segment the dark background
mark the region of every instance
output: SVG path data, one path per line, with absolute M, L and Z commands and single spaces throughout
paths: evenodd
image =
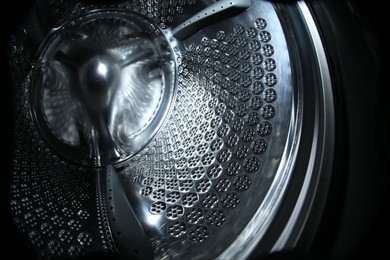
M 8 48 L 9 38 L 35 1 L 33 0 L 23 0 L 21 1 L 16 0 L 3 3 L 0 35 L 1 59 L 0 82 L 1 93 L 0 96 L 0 106 L 1 110 L 0 119 L 0 158 L 1 162 L 0 175 L 1 212 L 0 219 L 0 232 L 2 240 L 0 254 L 0 258 L 7 259 L 12 259 L 18 257 L 18 259 L 34 259 L 34 254 L 28 247 L 27 243 L 22 238 L 16 231 L 12 223 L 11 217 L 9 209 L 10 193 L 9 187 L 10 183 L 12 152 L 13 121 L 12 114 L 12 94 L 11 84 L 8 72 L 8 54 L 7 50 Z
M 9 188 L 12 154 L 12 122 L 12 93 L 7 68 L 7 50 L 9 38 L 35 1 L 31 0 L 13 0 L 8 2 L 2 9 L 2 16 L 0 36 L 1 42 L 1 63 L 0 86 L 1 90 L 0 97 L 1 114 L 0 131 L 1 167 L 0 171 L 1 195 L 0 232 L 2 240 L 0 254 L 25 259 L 34 259 L 33 253 L 29 250 L 27 245 L 14 229 L 9 212 Z M 370 223 L 364 223 L 369 228 L 363 234 L 356 232 L 359 236 L 360 246 L 349 255 L 343 258 L 351 259 L 358 257 L 365 259 L 370 259 L 389 254 L 390 215 L 389 210 L 390 203 L 389 196 L 389 173 L 388 161 L 385 157 L 382 167 L 373 167 L 373 172 L 382 169 L 381 179 L 378 180 L 378 190 L 371 188 L 372 193 L 378 194 L 371 197 L 372 203 L 376 205 L 376 211 L 366 211 L 350 212 L 351 219 L 355 216 L 364 220 L 366 216 Z M 365 31 L 369 30 L 370 36 L 375 41 L 383 74 L 386 79 L 389 74 L 388 61 L 390 44 L 387 35 L 389 31 L 389 14 L 382 1 L 373 1 L 353 0 L 349 2 L 356 7 L 354 11 L 355 21 Z M 269 258 L 282 259 L 330 259 L 329 253 L 337 241 L 337 247 L 349 246 L 347 238 L 341 241 L 336 240 L 337 230 L 341 222 L 341 208 L 345 207 L 342 201 L 343 194 L 331 194 L 325 210 L 324 219 L 319 230 L 319 234 L 312 249 L 307 252 L 288 252 L 271 256 Z M 388 156 L 389 146 L 388 139 L 384 138 L 383 143 L 378 144 L 377 151 L 370 151 L 374 153 L 378 152 L 378 156 Z M 384 80 L 383 93 L 383 100 L 388 102 L 390 85 L 385 85 L 389 82 Z M 331 184 L 338 186 L 337 192 L 340 193 L 345 184 L 346 178 L 334 178 L 339 181 Z M 390 114 L 384 113 L 384 118 L 380 119 L 386 122 L 390 121 Z M 343 5 L 348 1 L 331 1 Z M 388 129 L 388 123 L 383 123 L 384 128 Z M 355 239 L 355 231 L 349 235 Z M 365 67 L 368 64 L 360 64 Z M 373 174 L 374 178 L 379 175 Z M 309 1 L 314 3 L 320 1 Z

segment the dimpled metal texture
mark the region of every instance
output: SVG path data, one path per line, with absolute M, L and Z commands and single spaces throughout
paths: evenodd
M 151 19 L 163 29 L 168 26 L 183 18 L 180 18 L 188 9 L 193 10 L 201 10 L 206 3 L 197 3 L 197 0 L 134 0 L 129 1 L 127 0 L 105 1 L 81 1 L 73 2 L 65 0 L 49 0 L 51 8 L 50 9 L 50 15 L 56 18 L 55 24 L 59 26 L 68 20 L 79 16 L 91 10 L 103 8 L 111 8 L 111 7 L 134 11 L 146 16 Z
M 103 166 L 125 160 L 144 146 L 154 136 L 165 116 L 175 90 L 175 73 L 174 56 L 168 42 L 161 31 L 145 17 L 133 12 L 126 12 L 119 9 L 107 9 L 102 11 L 95 11 L 74 20 L 53 31 L 42 46 L 32 83 L 34 112 L 42 133 L 48 141 L 67 158 L 86 166 Z
M 251 7 L 239 15 L 214 23 L 177 44 L 177 90 L 173 106 L 166 121 L 157 134 L 140 152 L 117 168 L 128 199 L 136 216 L 155 249 L 155 259 L 182 259 L 186 257 L 193 259 L 216 258 L 238 237 L 267 196 L 270 189 L 279 179 L 278 171 L 288 138 L 293 108 L 293 95 L 290 62 L 283 31 L 273 5 L 266 1 L 253 1 Z M 32 120 L 28 98 L 30 74 L 26 73 L 30 68 L 19 68 L 15 65 L 15 79 L 28 78 L 20 84 L 16 102 L 17 139 L 12 186 L 13 192 L 12 204 L 15 219 L 22 232 L 28 236 L 39 253 L 54 257 L 58 255 L 73 256 L 74 252 L 115 250 L 107 216 L 112 208 L 106 203 L 108 190 L 100 185 L 91 169 L 81 168 L 63 160 L 42 141 Z M 146 15 L 167 32 L 184 20 L 215 1 L 200 1 L 198 6 L 194 0 L 166 1 L 162 0 L 117 1 L 109 6 L 101 6 L 80 2 L 74 6 L 66 1 L 52 1 L 51 15 L 58 16 L 58 25 L 92 9 L 106 7 L 120 7 Z M 260 219 L 266 219 L 274 204 L 264 204 L 264 211 Z M 79 211 L 88 213 L 86 219 L 80 219 Z M 47 215 L 37 215 L 41 208 L 47 211 Z M 22 58 L 30 59 L 25 52 Z M 13 63 L 17 63 L 19 59 L 15 57 Z
M 33 57 L 35 53 L 12 38 L 10 44 L 10 64 L 15 91 L 14 99 L 15 143 L 10 191 L 11 195 L 10 207 L 14 217 L 13 221 L 20 233 L 24 235 L 37 253 L 38 257 L 43 259 L 68 258 L 78 257 L 93 252 L 100 252 L 115 251 L 107 215 L 106 194 L 96 178 L 96 172 L 92 169 L 85 168 L 63 159 L 50 147 L 42 139 L 33 119 L 30 103 L 30 87 L 35 61 Z M 158 22 L 161 27 L 165 27 L 165 23 L 173 22 L 175 17 L 182 12 L 184 6 L 193 6 L 196 0 L 173 1 L 115 1 L 109 4 L 102 5 L 94 1 L 86 1 L 74 2 L 59 0 L 50 0 L 48 4 L 48 16 L 53 27 L 57 27 L 90 11 L 100 8 L 123 8 L 141 13 Z
M 19 231 L 24 234 L 37 251 L 38 256 L 43 259 L 47 259 L 59 257 L 78 257 L 88 252 L 112 250 L 113 245 L 109 233 L 108 222 L 104 221 L 106 205 L 102 205 L 101 194 L 97 193 L 98 188 L 93 175 L 86 169 L 78 167 L 63 160 L 48 148 L 37 133 L 31 117 L 31 112 L 28 102 L 29 98 L 27 89 L 20 89 L 16 96 L 15 127 L 17 134 L 13 164 L 12 181 L 10 189 L 12 198 L 10 202 L 11 209 L 14 215 L 14 222 Z M 30 83 L 28 78 L 24 84 Z
M 277 76 L 274 72 L 277 63 L 273 58 L 273 47 L 270 41 L 272 36 L 267 30 L 267 23 L 265 19 L 259 18 L 253 22 L 252 26 L 239 24 L 234 26 L 232 31 L 218 31 L 213 38 L 204 37 L 198 42 L 189 44 L 178 59 L 179 87 L 174 110 L 165 127 L 146 149 L 129 162 L 129 169 L 132 181 L 141 184 L 139 192 L 141 196 L 150 199 L 150 214 L 165 216 L 167 223 L 165 233 L 173 237 L 180 237 L 195 242 L 204 242 L 212 231 L 223 224 L 228 214 L 240 204 L 240 194 L 251 187 L 252 179 L 260 167 L 263 153 L 267 150 L 267 137 L 272 134 L 272 119 L 277 111 L 273 104 L 277 97 L 275 86 L 277 82 Z
M 132 203 L 142 224 L 147 231 L 154 225 L 159 227 L 159 235 L 151 235 L 155 245 L 157 258 L 169 256 L 183 257 L 187 253 L 177 252 L 171 248 L 181 247 L 181 251 L 190 251 L 192 247 L 215 242 L 221 234 L 229 229 L 227 222 L 233 223 L 243 209 L 242 215 L 251 214 L 247 206 L 251 203 L 257 207 L 275 172 L 268 161 L 279 162 L 283 149 L 278 143 L 268 152 L 270 145 L 279 141 L 285 142 L 291 113 L 291 85 L 279 86 L 280 71 L 285 69 L 278 69 L 279 62 L 284 63 L 286 49 L 281 49 L 284 55 L 277 54 L 278 50 L 275 46 L 272 30 L 266 18 L 258 16 L 254 19 L 251 10 L 240 15 L 249 19 L 233 20 L 223 31 L 219 25 L 211 26 L 184 41 L 177 61 L 179 74 L 178 87 L 174 108 L 164 127 L 146 148 L 130 160 L 122 173 L 131 184 L 130 188 L 141 205 Z M 278 117 L 278 106 L 284 103 L 287 105 Z M 278 104 L 280 87 L 283 99 Z M 234 228 L 241 229 L 240 224 L 234 223 Z M 257 203 L 252 194 L 259 197 Z M 264 190 L 255 190 L 264 185 Z M 277 57 L 282 57 L 284 61 L 279 61 Z

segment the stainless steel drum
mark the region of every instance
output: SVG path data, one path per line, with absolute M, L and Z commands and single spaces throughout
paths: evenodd
M 11 41 L 10 59 L 14 88 L 15 145 L 13 159 L 11 207 L 15 224 L 32 246 L 40 258 L 74 258 L 92 253 L 109 253 L 131 259 L 248 259 L 256 247 L 258 256 L 295 247 L 314 205 L 326 194 L 332 157 L 334 136 L 333 98 L 327 61 L 315 22 L 307 5 L 301 1 L 291 4 L 281 4 L 277 1 L 223 0 L 145 0 L 100 2 L 51 0 L 38 2 Z

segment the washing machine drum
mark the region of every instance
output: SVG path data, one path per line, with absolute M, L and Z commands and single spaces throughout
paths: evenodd
M 11 205 L 14 223 L 40 258 L 49 259 L 105 254 L 132 259 L 241 259 L 250 257 L 255 250 L 259 256 L 294 248 L 299 239 L 314 202 L 326 193 L 332 161 L 334 134 L 333 97 L 327 61 L 319 34 L 308 6 L 303 2 L 289 3 L 242 0 L 201 1 L 193 0 L 165 1 L 81 1 L 77 3 L 53 0 L 38 1 L 11 40 L 10 63 L 13 91 L 15 145 L 14 145 L 11 188 Z

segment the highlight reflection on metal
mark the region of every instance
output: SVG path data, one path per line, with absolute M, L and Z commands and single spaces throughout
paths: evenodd
M 214 22 L 222 19 L 226 19 L 229 15 L 233 15 L 243 11 L 247 9 L 251 4 L 252 0 L 222 0 L 213 4 L 202 10 L 184 22 L 173 29 L 173 36 L 180 40 L 183 40 L 193 34 Z
M 290 164 L 284 163 L 294 151 L 297 132 L 294 115 L 292 76 L 287 45 L 278 17 L 271 3 L 256 1 L 246 11 L 235 17 L 212 24 L 180 43 L 181 54 L 178 60 L 178 92 L 173 110 L 165 125 L 147 146 L 127 162 L 119 172 L 128 199 L 143 228 L 153 243 L 156 259 L 172 258 L 177 259 L 188 257 L 192 259 L 217 258 L 228 247 L 246 226 L 260 205 L 263 210 L 258 222 L 266 230 L 270 224 L 266 221 L 274 216 L 278 205 L 273 202 L 283 197 L 283 188 L 289 177 L 286 169 Z M 111 197 L 108 186 L 107 193 Z
M 99 12 L 94 12 L 71 23 L 66 24 L 52 33 L 44 44 L 37 71 L 34 76 L 34 100 L 35 110 L 40 126 L 50 143 L 67 157 L 84 165 L 99 166 L 120 162 L 137 152 L 151 139 L 158 129 L 171 103 L 175 89 L 175 74 L 174 55 L 169 43 L 162 32 L 152 23 L 142 16 L 132 13 L 115 10 Z
M 58 10 L 70 10 L 70 19 L 63 14 L 58 21 L 69 20 L 47 36 L 41 47 L 37 61 L 32 58 L 35 52 L 26 48 L 13 55 L 14 75 L 17 80 L 15 121 L 16 141 L 11 206 L 18 226 L 40 253 L 48 258 L 58 256 L 76 256 L 93 251 L 111 251 L 126 256 L 143 252 L 124 238 L 135 235 L 125 228 L 127 217 L 135 218 L 140 231 L 153 246 L 155 259 L 215 259 L 221 256 L 225 259 L 248 248 L 253 248 L 257 241 L 252 234 L 260 239 L 271 226 L 288 184 L 298 145 L 302 108 L 297 99 L 302 95 L 294 84 L 292 65 L 286 39 L 278 14 L 270 1 L 255 1 L 240 14 L 209 24 L 200 31 L 185 33 L 188 38 L 176 41 L 171 38 L 177 28 L 204 8 L 211 6 L 216 1 L 137 1 L 115 1 L 111 8 L 88 12 L 101 6 L 81 2 L 77 7 L 66 2 L 53 0 L 52 12 L 60 17 Z M 18 67 L 19 60 L 34 66 Z

